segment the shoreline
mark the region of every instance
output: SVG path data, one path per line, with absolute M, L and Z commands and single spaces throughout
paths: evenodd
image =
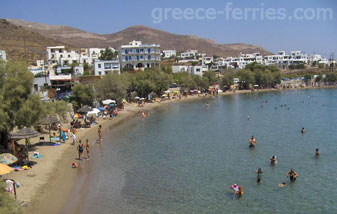
M 78 154 L 75 146 L 71 145 L 69 140 L 66 144 L 58 147 L 64 147 L 61 149 L 57 148 L 59 150 L 54 152 L 58 152 L 53 159 L 48 161 L 52 163 L 43 175 L 36 175 L 35 179 L 39 179 L 40 182 L 36 182 L 31 189 L 35 190 L 29 194 L 22 194 L 28 197 L 23 199 L 29 202 L 28 206 L 25 211 L 27 213 L 60 213 L 63 209 L 71 195 L 75 182 L 84 182 L 75 180 L 89 168 L 88 166 L 79 167 L 78 170 L 71 168 L 71 163 L 74 162 Z M 183 97 L 181 100 L 170 100 L 159 103 L 148 103 L 143 107 L 137 107 L 133 104 L 126 105 L 123 111 L 119 112 L 119 116 L 111 119 L 99 120 L 99 124 L 103 126 L 103 133 L 107 133 L 113 126 L 117 126 L 137 117 L 140 117 L 137 112 L 146 111 L 150 111 L 158 108 L 162 108 L 166 107 L 170 104 L 177 102 L 181 102 L 194 100 L 202 98 L 210 98 L 205 96 L 194 96 Z M 244 90 L 233 92 L 221 92 L 218 96 L 241 94 L 245 93 L 264 92 L 296 90 L 311 89 L 322 89 L 337 88 L 335 87 L 311 87 L 309 88 L 279 89 L 261 89 L 253 91 L 249 90 Z M 97 129 L 98 125 L 97 124 L 88 129 L 81 129 L 77 135 L 77 139 L 80 139 L 84 141 L 88 138 L 91 143 L 96 141 L 97 135 Z M 20 183 L 20 178 L 25 175 L 18 171 L 16 178 Z M 20 196 L 21 190 L 19 188 L 18 199 L 22 200 Z M 28 177 L 30 170 L 24 172 Z M 38 163 L 34 168 L 42 164 L 38 162 Z M 54 150 L 55 148 L 47 148 L 45 149 Z M 40 146 L 38 152 L 41 148 L 47 146 Z M 89 164 L 90 160 L 85 162 Z M 31 155 L 34 152 L 30 152 Z M 84 162 L 83 165 L 87 165 Z

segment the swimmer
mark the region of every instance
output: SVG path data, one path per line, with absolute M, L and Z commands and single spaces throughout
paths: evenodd
M 253 135 L 249 141 L 250 146 L 249 144 L 250 149 L 251 148 L 254 148 L 255 147 L 257 142 L 256 141 L 255 137 Z
M 206 106 L 207 109 L 209 106 L 209 104 L 207 102 L 205 106 Z
M 320 156 L 320 153 L 318 148 L 316 148 L 315 154 L 316 158 Z
M 261 109 L 265 108 L 264 107 L 264 105 L 261 105 Z
M 283 182 L 279 184 L 279 187 L 284 187 L 286 184 L 287 183 Z
M 238 191 L 237 191 L 234 193 L 240 197 L 244 194 L 244 193 L 241 186 L 240 185 Z
M 232 186 L 231 184 L 231 189 L 235 192 L 239 191 L 239 186 L 237 184 L 233 184 Z
M 294 169 L 292 169 L 285 175 L 288 177 L 290 177 L 290 181 L 294 181 L 292 182 L 296 181 L 296 178 L 300 176 L 299 175 Z
M 301 133 L 304 134 L 306 131 L 304 127 L 301 129 Z
M 276 156 L 272 156 L 270 159 L 272 165 L 275 165 L 277 162 L 277 157 Z
M 248 116 L 248 120 L 250 120 L 250 116 Z
M 263 171 L 261 168 L 258 168 L 258 170 L 256 170 L 257 176 L 257 183 L 260 184 L 261 183 L 261 179 Z

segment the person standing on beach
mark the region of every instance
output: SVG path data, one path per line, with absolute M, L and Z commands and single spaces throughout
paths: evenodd
M 90 148 L 89 141 L 90 140 L 86 139 L 86 146 L 85 146 L 87 154 L 87 159 L 90 159 Z
M 101 143 L 102 139 L 102 127 L 100 124 L 98 128 L 98 133 L 99 143 Z
M 80 139 L 79 142 L 78 148 L 79 156 L 79 160 L 82 160 L 83 158 L 84 145 L 82 143 Z
M 72 135 L 72 145 L 75 145 L 76 137 L 75 133 L 73 131 L 71 137 Z

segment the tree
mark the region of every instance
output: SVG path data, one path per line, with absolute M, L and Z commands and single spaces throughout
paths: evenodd
M 319 82 L 323 79 L 322 75 L 318 75 L 315 79 L 315 82 Z
M 193 78 L 189 73 L 185 72 L 179 72 L 181 73 L 174 74 L 174 76 L 173 77 L 175 82 L 184 90 L 189 90 L 197 88 L 197 85 Z
M 72 98 L 71 98 L 75 111 L 84 105 L 92 106 L 90 105 L 92 105 L 95 98 L 95 93 L 93 89 L 92 85 L 84 85 L 80 83 L 79 83 L 75 85 L 72 91 Z
M 201 77 L 198 75 L 193 75 L 193 79 L 196 84 L 196 87 L 199 89 L 207 90 L 209 87 L 209 81 L 207 77 Z
M 116 59 L 118 55 L 118 51 L 114 51 L 114 53 L 110 48 L 106 48 L 103 52 L 103 49 L 100 53 L 99 60 L 109 60 Z
M 335 82 L 337 81 L 337 74 L 335 73 L 327 73 L 325 78 L 324 81 L 325 82 L 332 82 L 330 83 Z
M 0 61 L 0 142 L 4 145 L 6 145 L 5 141 L 7 140 L 8 136 L 8 132 L 12 131 L 14 127 L 18 126 L 21 127 L 26 126 L 30 126 L 37 122 L 44 115 L 44 109 L 43 104 L 39 98 L 35 95 L 31 95 L 31 91 L 33 86 L 33 74 L 27 70 L 27 66 L 26 63 L 20 62 L 13 62 L 1 63 Z
M 255 82 L 255 75 L 254 73 L 249 71 L 250 70 L 243 69 L 245 70 L 240 70 L 238 73 L 239 78 L 241 82 L 242 88 L 247 89 L 249 89 L 249 85 L 254 84 Z
M 213 85 L 215 82 L 216 84 L 217 78 L 214 72 L 210 71 L 206 71 L 203 73 L 203 77 L 207 78 L 208 80 L 208 85 Z
M 234 72 L 230 71 L 226 72 L 225 72 L 223 76 L 221 81 L 222 85 L 228 88 L 232 85 L 234 84 L 234 80 L 233 80 L 235 76 Z
M 129 83 L 128 77 L 126 77 L 127 74 L 118 75 L 118 74 L 113 73 L 111 74 L 105 75 L 102 79 L 98 81 L 95 87 L 97 92 L 97 98 L 101 101 L 107 99 L 115 99 L 118 103 L 122 102 L 120 101 L 127 96 L 127 90 L 129 86 L 130 82 Z

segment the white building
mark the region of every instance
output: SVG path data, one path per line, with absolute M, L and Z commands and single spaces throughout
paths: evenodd
M 143 45 L 141 41 L 135 41 L 130 42 L 129 45 L 122 45 L 120 48 L 119 53 L 119 57 L 122 70 L 123 69 L 140 69 L 149 68 L 155 66 L 159 66 L 161 58 L 160 55 L 160 45 L 158 44 L 144 44 Z
M 108 60 L 102 61 L 104 60 L 97 60 L 99 61 L 95 61 L 94 66 L 95 75 L 99 76 L 104 75 L 111 73 L 116 72 L 119 74 L 120 74 L 120 64 L 119 60 Z
M 75 76 L 82 76 L 84 72 L 84 67 L 81 65 L 77 66 L 75 66 L 73 67 L 73 71 Z
M 195 66 L 179 65 L 173 65 L 172 67 L 172 71 L 173 73 L 186 72 L 192 75 L 196 75 L 203 76 L 203 73 L 208 70 L 207 66 Z
M 106 48 L 82 48 L 78 51 L 72 50 L 66 50 L 65 46 L 57 46 L 53 47 L 47 47 L 47 56 L 48 64 L 57 64 L 61 66 L 65 66 L 70 65 L 73 63 L 83 64 L 88 63 L 89 65 L 93 65 L 96 60 L 100 57 L 102 51 L 106 50 L 104 49 Z M 109 49 L 113 52 L 116 50 L 110 47 Z
M 0 60 L 7 61 L 6 54 L 7 53 L 3 50 L 0 50 Z
M 47 56 L 48 64 L 57 64 L 61 66 L 69 65 L 73 63 L 79 63 L 80 59 L 80 55 L 75 51 L 74 50 L 68 51 L 65 48 L 65 46 L 56 46 L 52 47 L 47 47 Z
M 180 58 L 184 59 L 189 58 L 193 58 L 197 56 L 198 52 L 197 50 L 188 50 L 180 54 Z
M 163 50 L 163 58 L 170 58 L 174 56 L 176 56 L 176 50 Z
M 212 63 L 214 61 L 213 57 L 209 57 L 203 56 L 202 59 L 202 65 L 206 65 Z
M 308 64 L 309 59 L 308 55 L 304 54 L 300 51 L 291 51 L 289 56 L 284 52 L 286 51 L 279 51 L 278 54 L 264 56 L 264 64 L 268 66 L 273 64 L 279 67 L 287 68 L 289 65 L 294 64 Z

